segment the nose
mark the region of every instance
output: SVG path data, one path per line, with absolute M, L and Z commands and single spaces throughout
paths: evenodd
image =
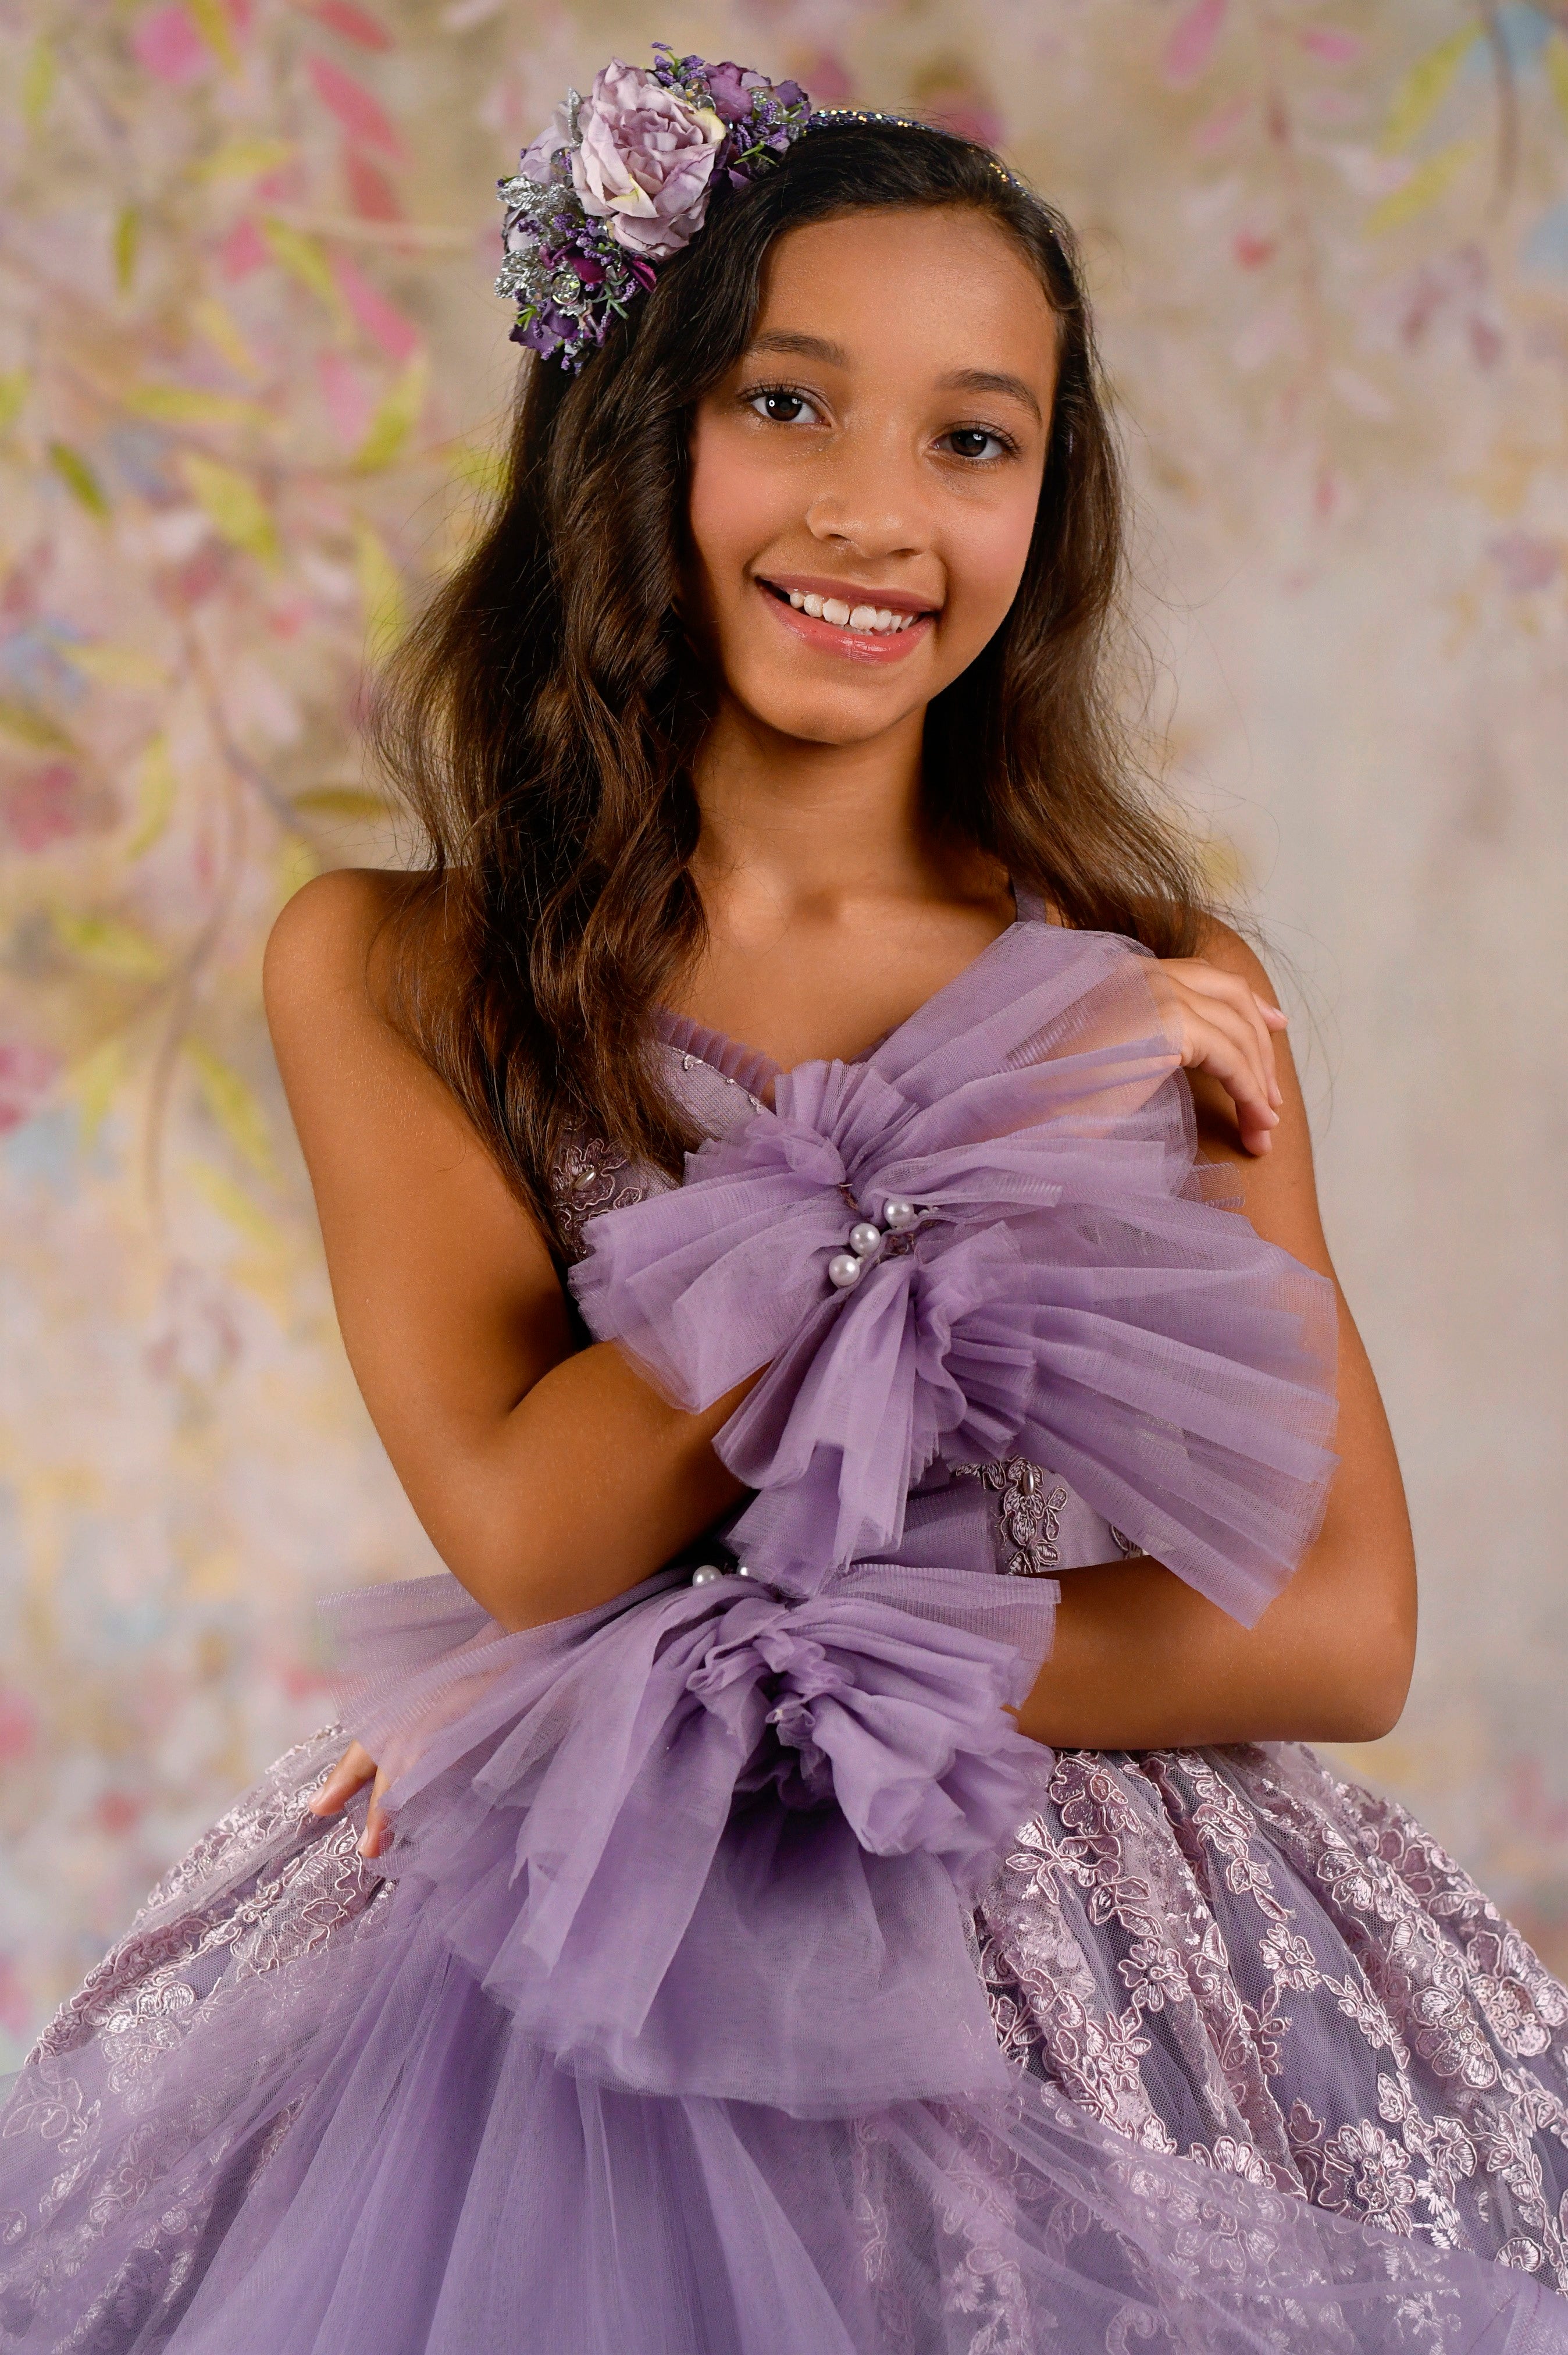
M 818 478 L 804 517 L 808 532 L 819 542 L 871 559 L 919 553 L 930 545 L 930 532 L 922 485 L 907 453 L 893 447 L 875 448 L 861 436 L 851 434 L 825 462 L 826 472 Z

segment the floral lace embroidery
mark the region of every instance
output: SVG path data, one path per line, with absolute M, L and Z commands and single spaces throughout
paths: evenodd
M 1022 1458 L 1008 1458 L 980 1464 L 960 1464 L 950 1466 L 953 1478 L 977 1480 L 997 1495 L 1001 1537 L 1012 1550 L 1002 1574 L 1020 1576 L 1047 1576 L 1058 1564 L 1059 1516 L 1069 1497 L 1065 1486 L 1048 1486 L 1049 1476 L 1039 1466 Z
M 262 2137 L 246 2146 L 229 2117 L 245 2112 L 223 2079 L 171 2086 L 167 2072 L 189 2037 L 251 1989 L 264 1990 L 281 2050 L 303 1988 L 299 1970 L 330 1944 L 375 1934 L 391 1887 L 356 1854 L 364 1806 L 323 1821 L 307 1810 L 344 1745 L 335 1727 L 292 1750 L 164 1877 L 125 1935 L 45 2029 L 23 2069 L 0 2130 L 5 2139 L 29 2136 L 52 2150 L 58 2165 L 31 2217 L 16 2211 L 0 2219 L 0 2326 L 18 2328 L 48 2287 L 75 2275 L 91 2246 L 126 2213 L 145 2204 L 153 2211 L 110 2288 L 63 2343 L 73 2349 L 127 2343 L 142 2328 L 157 2343 L 192 2282 L 214 2205 L 240 2197 L 286 2136 L 292 2108 L 281 2109 Z
M 1401 1809 L 1331 1775 L 1308 1751 L 1284 1747 L 1199 1753 L 1059 1753 L 1044 1814 L 1021 1828 L 977 1916 L 980 1965 L 1003 2049 L 1086 2111 L 1150 2149 L 1179 2148 L 1199 2162 L 1308 2197 L 1318 2208 L 1445 2247 L 1470 2247 L 1568 2286 L 1568 1995 L 1475 1885 Z
M 615 1153 L 603 1137 L 585 1131 L 569 1144 L 551 1170 L 551 1190 L 563 1239 L 571 1256 L 579 1257 L 587 1249 L 584 1229 L 588 1220 L 604 1211 L 641 1201 L 651 1189 L 630 1174 L 634 1167 L 627 1156 Z

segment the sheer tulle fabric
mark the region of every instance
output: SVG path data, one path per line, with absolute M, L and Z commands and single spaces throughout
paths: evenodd
M 897 1547 L 907 1493 L 932 1463 L 1019 1453 L 1046 1464 L 1129 1538 L 1248 1624 L 1278 1591 L 1315 1532 L 1332 1465 L 1335 1329 L 1331 1286 L 1201 1196 L 1190 1097 L 1160 1027 L 1145 959 L 1123 942 L 1022 922 L 861 1064 L 806 1064 L 776 1079 L 773 1107 L 692 1156 L 683 1187 L 596 1219 L 572 1287 L 595 1336 L 617 1338 L 676 1402 L 701 1410 L 761 1366 L 768 1369 L 716 1439 L 718 1454 L 760 1496 L 734 1533 L 754 1568 L 793 1591 L 810 1591 L 852 1559 Z M 835 1290 L 825 1270 L 856 1218 L 880 1219 L 889 1199 L 920 1206 L 919 1227 L 892 1240 L 852 1289 Z
M 627 2094 L 554 2062 L 457 1955 L 444 1903 L 398 1889 L 286 1960 L 254 1955 L 141 2040 L 84 2041 L 26 2073 L 6 2125 L 53 2103 L 45 2128 L 3 2142 L 6 2211 L 0 2241 L 0 2345 L 132 2355 L 1140 2355 L 1144 2348 L 1212 2355 L 1563 2355 L 1568 2307 L 1505 2268 L 1364 2232 L 1279 2194 L 1138 2149 L 1028 2079 L 968 2102 L 894 2103 L 843 2119 L 805 2121 L 753 2103 Z M 291 1860 L 339 1837 L 296 1808 L 270 1843 Z M 147 1941 L 211 1902 L 199 1883 L 142 1924 Z M 299 1763 L 296 1800 L 325 1772 L 320 1745 Z
M 1122 944 L 1022 924 L 863 1066 L 804 1070 L 678 1190 L 602 1217 L 579 1291 L 586 1313 L 693 1401 L 772 1360 L 725 1443 L 760 1494 L 736 1533 L 768 1581 L 654 1579 L 597 1612 L 509 1636 L 444 1578 L 355 1595 L 338 1610 L 352 1728 L 395 1776 L 388 1893 L 303 1906 L 288 1955 L 268 1951 L 265 1906 L 218 1951 L 181 1926 L 201 1917 L 196 1872 L 137 1932 L 179 1959 L 126 2034 L 93 2031 L 90 1997 L 24 2080 L 0 2137 L 0 2344 L 119 2355 L 1127 2355 L 1130 2349 L 1514 2355 L 1568 2350 L 1568 2307 L 1503 2267 L 1344 2225 L 1296 2198 L 1135 2147 L 1003 2062 L 972 1951 L 969 1902 L 1053 1763 L 1011 1721 L 1050 1642 L 1054 1585 L 896 1559 L 906 1488 L 938 1448 L 1038 1444 L 1121 1527 L 1242 1616 L 1277 1590 L 1313 1527 L 1330 1461 L 1331 1327 L 1326 1286 L 1194 1195 L 1190 1121 L 1136 956 Z M 881 1261 L 850 1297 L 824 1300 L 823 1260 L 853 1216 L 893 1194 L 924 1206 L 913 1249 Z M 258 1858 L 214 1871 L 308 1875 L 344 1834 L 302 1814 L 313 1755 L 275 1807 Z

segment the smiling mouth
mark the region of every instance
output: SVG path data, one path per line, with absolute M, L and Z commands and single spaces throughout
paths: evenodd
M 916 625 L 935 619 L 934 609 L 910 611 L 876 605 L 868 601 L 852 602 L 847 599 L 788 589 L 762 578 L 758 583 L 774 600 L 810 618 L 864 637 L 898 637 Z

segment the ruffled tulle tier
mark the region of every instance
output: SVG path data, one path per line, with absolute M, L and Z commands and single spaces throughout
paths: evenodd
M 320 1744 L 290 1761 L 230 1834 L 191 1860 L 121 1957 L 118 1985 L 84 1992 L 30 2068 L 6 2117 L 9 2211 L 0 2257 L 0 2345 L 133 2355 L 1068 2355 L 1160 2347 L 1210 2355 L 1542 2355 L 1568 2347 L 1568 2307 L 1507 2269 L 1378 2235 L 1318 2213 L 1303 2200 L 1138 2148 L 1032 2080 L 971 2101 L 890 2104 L 842 2120 L 800 2120 L 759 2104 L 621 2093 L 556 2063 L 459 1959 L 442 1892 L 394 1891 L 353 1859 L 353 1825 L 319 1824 L 301 1804 L 326 1764 Z

